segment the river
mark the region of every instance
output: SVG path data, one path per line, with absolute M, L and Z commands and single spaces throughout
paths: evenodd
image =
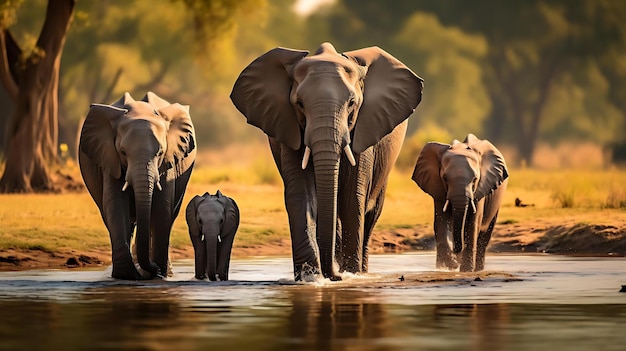
M 488 255 L 485 273 L 480 274 L 434 271 L 434 252 L 374 256 L 370 257 L 370 274 L 359 276 L 345 275 L 342 282 L 319 281 L 299 284 L 293 281 L 290 258 L 233 259 L 229 282 L 196 281 L 193 277 L 193 261 L 174 261 L 174 276 L 167 279 L 139 282 L 116 281 L 110 278 L 110 267 L 94 270 L 42 270 L 0 273 L 0 350 L 350 350 L 551 350 L 626 350 L 626 293 L 619 293 L 621 285 L 626 285 L 626 259 L 621 257 L 587 258 L 549 255 Z

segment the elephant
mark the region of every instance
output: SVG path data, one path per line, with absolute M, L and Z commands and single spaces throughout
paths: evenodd
M 235 82 L 230 97 L 234 105 L 244 116 L 249 124 L 259 128 L 267 135 L 273 157 L 284 184 L 284 199 L 289 221 L 295 279 L 300 280 L 322 274 L 325 279 L 340 280 L 340 272 L 368 272 L 368 241 L 375 224 L 381 214 L 388 175 L 396 159 L 405 136 L 409 116 L 414 112 L 422 97 L 423 80 L 401 62 L 379 47 L 369 47 L 339 54 L 331 43 L 324 42 L 311 57 L 308 51 L 277 47 L 260 56 L 244 68 Z
M 104 223 L 109 233 L 112 250 L 112 278 L 129 280 L 150 279 L 160 276 L 167 276 L 169 261 L 169 242 L 172 225 L 179 212 L 189 178 L 191 174 L 197 153 L 195 134 L 188 106 L 177 103 L 171 104 L 149 91 L 141 100 L 135 101 L 128 92 L 112 105 L 92 104 L 82 127 L 79 144 L 79 161 L 81 173 L 87 189 L 100 211 Z M 129 244 L 136 226 L 137 261 L 145 274 L 140 274 L 132 260 Z
M 190 238 L 194 247 L 195 257 L 195 277 L 201 281 L 207 277 L 212 281 L 220 280 L 224 281 L 228 280 L 230 257 L 235 235 L 239 225 L 240 217 L 239 209 L 236 203 L 232 198 L 225 196 L 218 190 L 214 196 L 207 192 L 203 196 L 195 195 L 186 207 L 186 220 L 188 225 Z
M 455 139 L 451 145 L 435 142 L 429 142 L 423 148 L 416 162 L 412 178 L 419 187 L 433 198 L 435 210 L 434 227 L 436 242 L 436 268 L 458 269 L 463 272 L 480 271 L 484 269 L 485 251 L 490 240 L 508 181 L 508 171 L 504 158 L 498 149 L 487 140 L 481 140 L 469 133 L 463 143 Z M 452 233 L 453 248 L 451 253 L 449 239 Z M 458 259 L 459 255 L 461 260 L 459 268 Z

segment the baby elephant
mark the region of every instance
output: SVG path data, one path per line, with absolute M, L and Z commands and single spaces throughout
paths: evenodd
M 434 142 L 426 143 L 418 158 L 412 178 L 421 189 L 433 197 L 435 209 L 434 231 L 437 244 L 437 268 L 457 269 L 458 265 L 457 256 L 461 258 L 460 271 L 479 271 L 484 269 L 485 251 L 491 237 L 501 202 L 508 180 L 508 171 L 502 154 L 487 140 L 481 140 L 469 133 L 463 144 L 456 139 L 451 145 Z M 454 255 L 450 252 L 449 235 L 452 234 Z
M 215 195 L 207 193 L 201 196 L 196 195 L 190 202 L 186 209 L 186 219 L 189 229 L 189 233 L 195 252 L 195 278 L 204 280 L 207 276 L 211 281 L 222 280 L 228 280 L 230 257 L 235 235 L 239 225 L 240 215 L 238 207 L 233 199 L 224 195 L 218 190 Z

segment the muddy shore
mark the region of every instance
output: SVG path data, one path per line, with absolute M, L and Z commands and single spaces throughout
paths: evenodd
M 544 253 L 580 256 L 617 256 L 622 257 L 626 255 L 626 223 L 616 220 L 601 224 L 586 224 L 578 223 L 573 219 L 558 219 L 525 224 L 521 223 L 501 224 L 497 226 L 487 251 L 494 253 Z M 0 252 L 0 271 L 11 271 L 33 269 L 69 269 L 105 266 L 111 263 L 110 250 L 79 252 L 71 249 L 58 251 L 9 249 Z M 423 227 L 376 231 L 371 239 L 370 250 L 371 254 L 390 253 L 398 253 L 422 250 L 434 250 L 435 243 L 431 227 Z M 291 248 L 288 239 L 280 243 L 272 245 L 241 247 L 235 242 L 233 249 L 233 257 L 270 256 L 289 256 Z M 170 253 L 173 260 L 194 258 L 193 248 L 190 244 L 182 248 L 171 248 Z

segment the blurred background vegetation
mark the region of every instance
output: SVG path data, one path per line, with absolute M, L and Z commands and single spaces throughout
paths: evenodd
M 150 90 L 170 101 L 190 105 L 201 151 L 220 150 L 232 144 L 264 141 L 263 133 L 246 124 L 229 100 L 230 90 L 240 71 L 253 59 L 276 46 L 315 50 L 323 41 L 331 41 L 340 52 L 376 45 L 396 56 L 425 80 L 424 99 L 410 120 L 409 132 L 398 166 L 411 169 L 422 144 L 431 140 L 449 142 L 453 139 L 461 140 L 470 132 L 491 141 L 504 151 L 510 165 L 540 168 L 579 166 L 602 168 L 626 159 L 626 16 L 626 0 L 437 0 L 388 1 L 366 0 L 271 0 L 221 1 L 163 0 L 138 1 L 102 0 L 77 2 L 62 56 L 59 85 L 59 144 L 68 144 L 70 155 L 75 155 L 79 129 L 91 102 L 112 103 L 128 90 L 137 99 Z M 9 29 L 24 53 L 33 50 L 46 13 L 47 0 L 2 0 L 0 27 Z M 5 145 L 14 106 L 4 88 L 0 88 L 0 145 Z

